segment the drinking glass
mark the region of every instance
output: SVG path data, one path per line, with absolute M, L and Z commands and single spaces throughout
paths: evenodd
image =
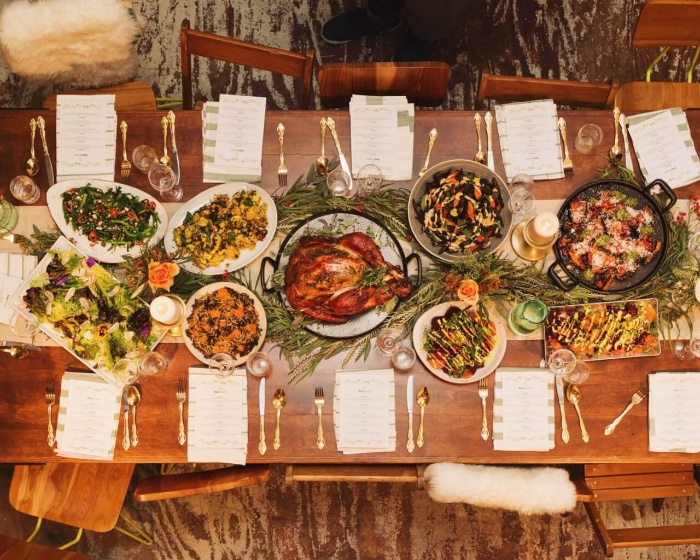
M 138 367 L 139 375 L 147 378 L 152 376 L 161 374 L 166 371 L 168 365 L 168 361 L 161 353 L 154 351 L 150 351 L 141 356 L 138 362 Z
M 602 143 L 603 137 L 603 131 L 598 125 L 592 124 L 584 124 L 579 130 L 576 138 L 574 144 L 578 152 L 586 154 L 591 152 L 596 147 Z
M 148 171 L 148 178 L 152 187 L 159 191 L 164 200 L 174 202 L 179 201 L 182 197 L 184 192 L 181 186 L 176 186 L 176 177 L 174 172 L 169 166 L 162 164 L 157 164 L 150 167 Z
M 691 254 L 700 262 L 700 232 L 696 232 L 689 237 L 688 242 L 688 249 Z
M 40 197 L 40 189 L 32 179 L 27 176 L 21 175 L 15 177 L 10 184 L 10 192 L 16 199 L 27 204 L 32 204 L 38 201 Z
M 146 174 L 153 165 L 158 162 L 158 157 L 154 149 L 147 145 L 140 145 L 133 150 L 132 155 L 132 160 L 137 169 Z
M 532 192 L 534 187 L 534 181 L 533 177 L 526 173 L 517 173 L 510 182 L 509 187 L 509 191 L 511 194 L 521 190 Z
M 403 333 L 399 328 L 386 327 L 379 332 L 376 342 L 376 348 L 379 353 L 385 356 L 391 356 L 397 352 L 401 346 L 403 338 Z
M 560 349 L 553 352 L 550 356 L 548 361 L 549 369 L 556 375 L 562 376 L 563 380 L 570 384 L 580 384 L 586 381 L 589 376 L 589 369 L 587 364 L 583 361 L 577 358 L 576 354 L 570 350 L 566 349 Z
M 0 233 L 10 232 L 16 226 L 18 219 L 18 213 L 16 208 L 8 201 L 0 196 Z
M 39 324 L 37 320 L 33 318 L 29 319 L 17 312 L 14 312 L 9 321 L 11 332 L 20 337 L 27 337 L 31 339 L 31 343 L 35 343 L 40 344 L 48 341 L 49 337 L 39 328 Z
M 524 217 L 532 213 L 535 208 L 535 198 L 533 193 L 524 189 L 521 189 L 510 194 L 509 207 L 510 210 L 514 216 Z
M 383 178 L 383 174 L 381 170 L 377 165 L 371 164 L 367 164 L 361 167 L 357 175 L 358 188 L 356 196 L 363 197 L 369 196 L 378 190 L 381 185 Z
M 328 173 L 326 182 L 328 190 L 332 196 L 345 196 L 352 189 L 352 177 L 339 167 Z
M 248 373 L 255 377 L 264 377 L 271 371 L 271 364 L 270 359 L 267 353 L 260 351 L 251 354 L 246 362 L 246 369 Z
M 694 337 L 686 342 L 679 340 L 674 341 L 672 349 L 675 356 L 680 359 L 691 359 L 700 357 L 700 338 Z
M 410 369 L 416 361 L 416 354 L 412 347 L 401 345 L 391 357 L 392 364 L 395 369 L 404 371 Z
M 217 353 L 210 358 L 208 362 L 209 370 L 210 372 L 220 376 L 227 376 L 233 373 L 234 369 L 234 361 L 232 357 L 225 353 Z
M 548 308 L 541 300 L 529 300 L 521 302 L 512 309 L 508 317 L 508 325 L 515 334 L 527 335 L 538 329 L 545 321 L 548 315 Z
M 138 378 L 139 372 L 138 363 L 134 359 L 126 358 L 122 358 L 116 362 L 112 369 L 112 374 L 114 378 L 125 385 L 131 384 Z

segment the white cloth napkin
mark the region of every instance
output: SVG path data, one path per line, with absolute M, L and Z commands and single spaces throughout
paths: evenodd
M 553 374 L 548 370 L 537 368 L 500 368 L 496 370 L 493 415 L 493 431 L 494 449 L 504 451 L 548 451 L 554 448 L 555 423 L 554 418 L 554 396 L 555 382 Z
M 656 452 L 676 452 L 695 453 L 700 452 L 700 372 L 662 372 L 649 374 L 649 402 L 648 406 L 649 428 L 649 450 Z
M 188 413 L 188 462 L 219 462 L 245 465 L 246 461 L 248 442 L 247 382 L 245 370 L 237 369 L 230 376 L 220 376 L 213 374 L 206 367 L 189 367 Z

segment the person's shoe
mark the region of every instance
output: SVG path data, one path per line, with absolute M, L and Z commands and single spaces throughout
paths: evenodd
M 400 24 L 400 17 L 397 15 L 395 19 L 389 20 L 385 20 L 374 17 L 364 8 L 358 8 L 354 10 L 342 13 L 332 18 L 325 23 L 322 29 L 322 37 L 324 41 L 330 44 L 345 44 L 366 36 L 374 35 L 382 32 L 397 29 Z
M 416 35 L 409 31 L 406 39 L 395 51 L 392 58 L 392 62 L 405 62 L 428 61 L 435 60 L 435 53 L 437 46 L 437 41 L 428 41 L 420 39 Z

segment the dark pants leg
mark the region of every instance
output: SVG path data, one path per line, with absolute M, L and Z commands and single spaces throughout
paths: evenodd
M 390 21 L 393 22 L 399 17 L 404 4 L 404 0 L 368 0 L 367 5 L 367 10 L 370 16 L 384 22 Z

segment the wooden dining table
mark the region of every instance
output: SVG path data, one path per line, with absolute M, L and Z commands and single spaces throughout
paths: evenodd
M 589 443 L 583 443 L 573 407 L 567 403 L 566 413 L 572 440 L 567 444 L 561 441 L 559 407 L 555 406 L 555 448 L 549 452 L 495 451 L 492 440 L 481 438 L 481 403 L 476 384 L 459 385 L 440 380 L 417 361 L 411 369 L 415 388 L 426 386 L 431 394 L 425 413 L 425 445 L 409 454 L 405 446 L 408 423 L 406 396 L 408 373 L 395 373 L 397 446 L 394 452 L 345 455 L 337 450 L 333 430 L 332 399 L 337 365 L 322 363 L 311 376 L 293 383 L 288 380 L 289 365 L 273 344 L 265 345 L 273 360 L 272 372 L 267 380 L 268 394 L 266 416 L 268 439 L 274 427 L 273 390 L 283 388 L 289 397 L 282 413 L 281 445 L 278 450 L 269 449 L 265 455 L 258 453 L 258 380 L 248 379 L 249 437 L 247 463 L 322 464 L 409 464 L 441 462 L 508 464 L 619 462 L 674 462 L 696 460 L 696 456 L 677 453 L 653 453 L 649 451 L 647 401 L 633 408 L 611 436 L 604 436 L 604 428 L 625 408 L 634 392 L 645 383 L 650 372 L 700 370 L 700 359 L 678 360 L 665 342 L 659 356 L 590 361 L 590 377 L 582 387 L 581 407 L 590 436 Z M 82 366 L 70 353 L 60 347 L 48 346 L 20 361 L 0 352 L 0 463 L 37 463 L 74 460 L 59 457 L 46 443 L 47 415 L 43 389 L 50 378 L 59 386 L 65 369 Z M 138 409 L 139 445 L 125 451 L 117 444 L 113 461 L 140 463 L 164 463 L 187 462 L 187 447 L 178 445 L 178 404 L 175 397 L 177 380 L 198 362 L 182 343 L 162 343 L 156 348 L 170 360 L 167 372 L 142 384 L 143 399 Z M 342 111 L 267 111 L 262 152 L 262 188 L 271 193 L 278 190 L 279 143 L 275 129 L 280 122 L 285 125 L 285 161 L 289 170 L 289 185 L 307 172 L 320 153 L 319 118 L 333 114 L 344 154 L 351 155 L 349 112 Z M 614 138 L 612 111 L 569 111 L 560 113 L 567 121 L 574 176 L 536 182 L 534 191 L 537 200 L 558 200 L 599 177 Z M 426 157 L 429 131 L 435 127 L 439 133 L 431 158 L 432 164 L 451 159 L 472 159 L 478 148 L 472 111 L 416 111 L 412 181 L 396 182 L 395 187 L 411 188 Z M 0 109 L 0 193 L 14 202 L 7 189 L 12 177 L 22 174 L 29 154 L 29 119 L 44 115 L 51 156 L 55 166 L 55 113 L 44 110 Z M 202 148 L 201 117 L 199 111 L 176 111 L 177 137 L 185 201 L 212 186 L 202 182 Z M 119 112 L 118 119 L 128 122 L 128 154 L 139 144 L 150 144 L 160 153 L 164 144 L 160 122 L 163 111 Z M 539 367 L 543 356 L 543 340 L 508 340 L 502 366 Z M 579 154 L 572 145 L 576 131 L 585 123 L 597 123 L 604 131 L 604 142 L 590 154 Z M 317 418 L 313 390 L 322 386 L 327 399 L 322 416 L 327 445 L 321 450 L 316 447 Z M 119 142 L 114 180 L 154 193 L 145 175 L 133 168 L 128 178 L 120 177 L 121 146 Z M 368 364 L 351 362 L 346 368 L 390 367 L 389 361 L 373 353 Z M 700 144 L 700 114 L 687 112 L 694 141 Z M 700 193 L 700 182 L 675 190 L 681 200 Z M 43 168 L 35 178 L 43 193 L 37 205 L 46 205 L 47 179 Z M 495 169 L 501 176 L 505 175 L 497 137 L 494 133 Z M 489 376 L 488 424 L 492 427 L 493 375 Z M 0 252 L 18 248 L 0 240 Z M 327 153 L 335 153 L 328 137 Z M 36 225 L 47 230 L 52 223 Z M 36 154 L 43 164 L 41 149 Z M 417 413 L 412 421 L 417 430 Z M 117 441 L 121 441 L 121 421 Z

